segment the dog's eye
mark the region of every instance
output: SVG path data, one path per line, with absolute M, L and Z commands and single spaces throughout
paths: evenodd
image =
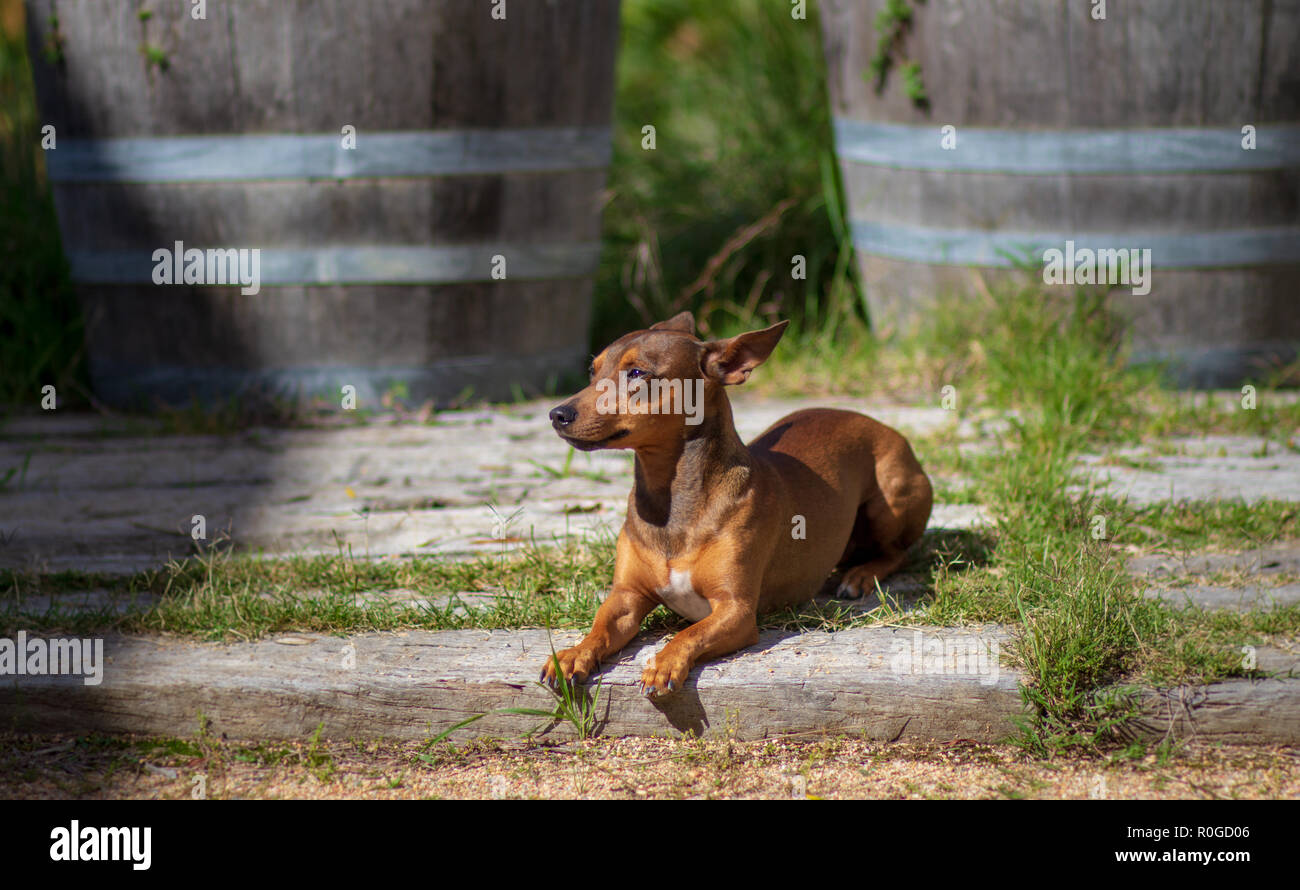
M 593 363 L 588 369 L 588 373 L 589 377 L 595 377 L 595 367 Z
M 630 379 L 637 379 L 646 376 L 646 372 L 644 370 L 637 368 L 632 368 L 627 371 L 627 377 Z

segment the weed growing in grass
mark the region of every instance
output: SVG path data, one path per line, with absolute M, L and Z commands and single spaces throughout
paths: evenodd
M 333 775 L 336 769 L 333 759 L 328 752 L 322 749 L 320 742 L 324 727 L 324 721 L 321 721 L 313 732 L 309 739 L 308 748 L 303 758 L 306 765 L 321 783 L 327 783 Z
M 530 459 L 526 461 L 541 470 L 549 477 L 555 479 L 569 478 L 575 476 L 603 484 L 611 481 L 609 476 L 596 470 L 575 470 L 571 467 L 576 450 L 569 448 L 564 461 L 559 469 L 534 459 Z
M 506 708 L 476 714 L 449 727 L 429 741 L 429 746 L 435 745 L 447 739 L 453 733 L 491 715 L 499 714 L 529 716 L 544 718 L 542 722 L 524 734 L 527 738 L 546 728 L 567 721 L 579 739 L 591 738 L 597 733 L 600 723 L 595 710 L 603 684 L 603 676 L 592 693 L 581 684 L 569 681 L 564 675 L 552 642 L 551 647 L 551 657 L 556 679 L 554 687 L 540 681 L 536 684 L 555 697 L 555 707 L 550 711 L 528 708 Z
M 551 650 L 551 659 L 556 678 L 554 689 L 544 683 L 539 683 L 556 697 L 556 706 L 552 713 L 542 715 L 555 722 L 564 721 L 570 724 L 579 738 L 584 739 L 591 737 L 598 731 L 599 723 L 596 711 L 596 707 L 603 684 L 603 677 L 598 681 L 594 690 L 589 693 L 583 685 L 570 681 L 564 676 L 552 643 Z

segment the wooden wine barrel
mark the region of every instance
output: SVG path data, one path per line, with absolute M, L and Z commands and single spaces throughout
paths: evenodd
M 534 392 L 585 366 L 593 275 L 598 261 L 600 203 L 610 151 L 610 121 L 618 24 L 618 1 L 350 0 L 239 0 L 206 4 L 206 20 L 194 20 L 190 3 L 151 4 L 149 16 L 127 0 L 27 0 L 29 39 L 42 121 L 55 126 L 56 145 L 45 154 L 68 260 L 86 313 L 89 368 L 98 398 L 116 405 L 230 398 L 247 392 L 338 398 L 344 386 L 353 385 L 362 404 L 399 384 L 416 400 Z M 168 253 L 189 257 L 167 284 Z M 254 255 L 261 289 L 230 284 L 253 278 Z M 228 253 L 244 249 L 244 279 Z
M 924 0 L 894 54 L 919 63 L 929 105 L 921 107 L 906 95 L 896 67 L 880 92 L 866 73 L 879 37 L 873 23 L 885 0 L 823 0 L 821 14 L 836 140 L 859 267 L 874 323 L 884 328 L 913 320 L 938 293 L 970 293 L 976 272 L 995 276 L 1026 261 L 1040 275 L 1051 250 L 1150 250 L 1149 294 L 1140 286 L 1115 287 L 1112 303 L 1131 320 L 1135 360 L 1167 360 L 1179 383 L 1198 386 L 1231 385 L 1296 357 L 1300 343 L 1300 0 L 1237 0 L 1227 3 L 1162 0 L 1106 4 L 1106 18 L 1094 19 L 1095 3 L 1058 0 Z

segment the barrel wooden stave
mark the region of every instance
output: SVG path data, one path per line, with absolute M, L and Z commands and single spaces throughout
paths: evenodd
M 1160 0 L 1135 8 L 1111 3 L 1106 21 L 1091 21 L 1089 3 L 1068 4 L 1052 0 L 931 0 L 915 7 L 914 24 L 904 42 L 907 57 L 920 62 L 931 104 L 921 109 L 903 94 L 896 70 L 881 95 L 863 75 L 875 46 L 874 19 L 884 0 L 826 0 L 821 13 L 833 114 L 841 119 L 932 128 L 936 144 L 944 124 L 956 126 L 958 143 L 976 127 L 1034 132 L 1087 129 L 1214 128 L 1233 142 L 1247 123 L 1264 132 L 1270 125 L 1300 121 L 1300 12 L 1298 0 L 1199 5 Z M 1300 224 L 1300 164 L 1257 170 L 1032 175 L 866 165 L 841 158 L 848 216 L 879 226 L 1029 235 L 1081 233 L 1114 236 L 1114 247 L 1143 248 L 1143 238 L 1193 232 L 1225 235 L 1259 229 L 1286 230 Z M 1132 321 L 1136 356 L 1174 361 L 1180 382 L 1192 385 L 1225 385 L 1291 358 L 1300 348 L 1300 309 L 1294 299 L 1300 279 L 1299 238 L 1293 259 L 1218 268 L 1155 268 L 1151 293 L 1141 297 L 1122 285 L 1114 293 L 1114 306 Z M 915 261 L 858 249 L 858 263 L 874 321 L 885 331 L 914 322 L 939 293 L 970 294 L 976 273 L 994 281 L 1014 277 L 1002 269 Z
M 853 164 L 846 166 L 844 179 L 850 215 L 912 225 L 949 225 L 960 228 L 1035 232 L 1051 220 L 1080 232 L 1177 232 L 1177 225 L 1193 218 L 1201 231 L 1292 225 L 1300 218 L 1300 170 L 1275 170 L 1236 174 L 1188 173 L 1175 176 L 1150 174 L 1098 175 L 1084 177 L 1024 176 L 974 172 L 957 175 L 943 171 L 894 169 Z
M 504 127 L 609 125 L 614 78 L 593 76 L 591 72 L 612 72 L 617 45 L 618 1 L 509 3 L 506 21 L 491 19 L 492 3 L 475 0 L 385 0 L 381 3 L 358 3 L 353 0 L 249 0 L 209 6 L 207 21 L 191 21 L 188 4 L 161 4 L 147 23 L 139 22 L 135 3 L 76 0 L 28 0 L 28 26 L 38 47 L 43 44 L 56 8 L 66 49 L 64 64 L 52 67 L 39 52 L 32 54 L 42 115 L 68 136 L 101 138 L 268 132 L 336 132 L 345 122 L 370 131 L 465 127 Z M 165 72 L 148 65 L 138 49 L 145 42 L 167 51 L 170 65 Z M 67 90 L 44 89 L 57 76 L 67 78 Z
M 183 240 L 187 246 L 311 246 L 327 242 L 341 230 L 349 232 L 348 244 L 405 245 L 505 242 L 596 241 L 599 237 L 599 192 L 604 180 L 604 171 L 588 170 L 549 174 L 491 175 L 409 179 L 373 179 L 223 183 L 62 184 L 56 191 L 66 244 L 93 250 L 140 247 L 166 234 L 175 236 L 156 245 L 170 248 L 174 240 Z M 557 228 L 557 219 L 569 224 Z
M 833 114 L 861 119 L 941 126 L 1071 128 L 1108 127 L 1140 123 L 1150 127 L 1207 126 L 1300 119 L 1300 55 L 1295 38 L 1300 32 L 1300 5 L 1294 0 L 1238 0 L 1232 3 L 1189 4 L 1184 0 L 1145 0 L 1139 5 L 1109 3 L 1105 22 L 1090 19 L 1091 3 L 1060 0 L 931 0 L 914 4 L 914 24 L 905 40 L 906 56 L 920 63 L 929 92 L 929 108 L 918 108 L 899 88 L 896 69 L 882 94 L 862 75 L 875 49 L 874 19 L 885 0 L 823 0 L 821 14 Z
M 566 326 L 554 324 L 554 318 L 582 318 L 582 291 L 566 281 L 503 282 L 440 286 L 362 285 L 277 288 L 276 300 L 240 293 L 238 287 L 184 286 L 168 289 L 175 297 L 161 304 L 145 291 L 108 286 L 86 286 L 87 315 L 116 330 L 129 331 L 147 311 L 158 335 L 119 338 L 107 343 L 95 354 L 109 366 L 127 366 L 142 359 L 149 363 L 216 368 L 234 362 L 279 354 L 291 367 L 318 370 L 337 365 L 349 369 L 368 366 L 377 352 L 385 357 L 385 365 L 400 369 L 426 365 L 442 357 L 489 356 L 501 353 L 546 355 L 571 348 L 572 337 Z M 194 314 L 203 314 L 210 336 L 204 340 L 187 336 Z M 509 327 L 498 324 L 503 313 L 515 320 Z M 300 329 L 301 337 L 285 338 L 286 329 Z M 328 366 L 318 361 L 321 353 L 332 356 Z
M 387 2 L 248 0 L 209 8 L 207 21 L 190 20 L 188 4 L 167 4 L 142 23 L 133 4 L 61 0 L 56 5 L 65 58 L 57 66 L 32 53 L 43 120 L 56 125 L 59 140 L 250 134 L 339 134 L 344 124 L 356 127 L 359 152 L 369 134 L 398 131 L 609 126 L 618 17 L 617 0 L 588 3 L 509 3 L 505 22 L 491 19 L 492 5 L 471 0 L 394 0 Z M 260 295 L 241 295 L 237 287 L 81 283 L 92 380 L 105 402 L 226 398 L 232 389 L 283 390 L 305 381 L 312 392 L 337 395 L 339 385 L 351 382 L 371 398 L 391 380 L 406 383 L 414 398 L 450 399 L 472 386 L 478 396 L 508 397 L 518 385 L 531 392 L 585 364 L 592 287 L 590 273 L 545 280 L 491 280 L 485 267 L 479 280 L 461 282 L 264 284 Z M 604 169 L 414 177 L 159 183 L 55 182 L 64 246 L 68 254 L 170 247 L 276 248 L 571 245 L 587 249 L 597 240 Z M 51 0 L 27 0 L 31 44 L 44 45 L 55 5 Z M 168 53 L 167 70 L 149 65 L 139 49 L 146 42 Z

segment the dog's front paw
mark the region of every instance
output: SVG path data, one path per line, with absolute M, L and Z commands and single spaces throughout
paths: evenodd
M 564 678 L 571 682 L 582 683 L 599 665 L 599 659 L 589 650 L 579 646 L 558 652 L 546 662 L 539 677 L 539 681 L 553 687 L 557 685 L 556 660 L 558 660 L 560 671 Z
M 643 694 L 649 697 L 662 697 L 681 689 L 684 685 L 691 666 L 683 659 L 664 650 L 651 659 L 644 670 L 638 685 Z

